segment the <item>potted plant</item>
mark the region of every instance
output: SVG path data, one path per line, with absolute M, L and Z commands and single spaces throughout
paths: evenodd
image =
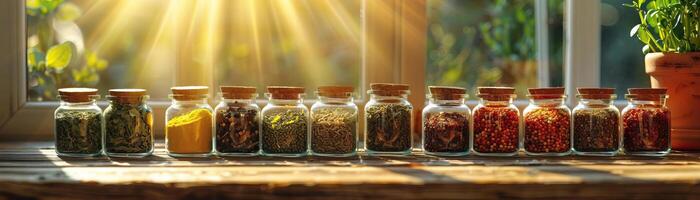
M 636 0 L 626 6 L 636 9 L 640 17 L 640 23 L 631 29 L 630 35 L 637 38 L 644 43 L 643 51 L 645 55 L 645 65 L 646 73 L 650 75 L 652 87 L 660 87 L 667 88 L 669 96 L 668 104 L 671 110 L 672 120 L 671 126 L 672 142 L 672 148 L 679 150 L 700 150 L 700 0 Z

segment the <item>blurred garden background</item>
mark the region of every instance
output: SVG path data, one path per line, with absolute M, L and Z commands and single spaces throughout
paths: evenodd
M 265 85 L 296 85 L 311 88 L 326 84 L 360 85 L 361 69 L 362 0 L 309 0 L 287 1 L 265 0 L 197 1 L 161 0 L 128 1 L 106 0 L 26 0 L 27 42 L 28 96 L 31 101 L 44 101 L 55 100 L 57 88 L 70 86 L 95 87 L 103 91 L 112 88 L 138 87 L 148 89 L 154 99 L 166 99 L 169 89 L 174 83 L 175 66 L 196 67 L 207 65 L 214 65 L 214 79 L 218 85 L 256 85 L 261 91 Z M 535 0 L 427 0 L 428 25 L 427 42 L 426 85 L 450 85 L 466 87 L 473 93 L 475 86 L 513 86 L 519 89 L 519 98 L 525 98 L 525 87 L 538 87 L 536 20 Z M 629 38 L 629 30 L 639 20 L 635 12 L 621 5 L 627 1 L 601 0 L 601 41 L 592 41 L 601 43 L 601 66 L 589 66 L 601 68 L 601 86 L 618 87 L 618 93 L 622 94 L 627 87 L 648 86 L 648 77 L 644 75 L 642 45 L 634 38 Z M 547 14 L 549 73 L 548 86 L 563 86 L 565 0 L 547 0 L 546 4 Z M 179 50 L 184 42 L 191 49 Z

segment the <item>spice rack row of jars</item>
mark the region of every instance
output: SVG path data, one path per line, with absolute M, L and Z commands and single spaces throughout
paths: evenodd
M 465 103 L 467 96 L 465 88 L 455 87 L 430 86 L 427 104 L 423 110 L 422 148 L 426 154 L 442 156 L 463 156 L 471 153 L 483 156 L 515 156 L 522 149 L 529 155 L 552 156 L 585 155 L 613 156 L 621 152 L 632 155 L 663 156 L 670 152 L 670 114 L 665 102 L 667 98 L 665 89 L 631 88 L 626 96 L 630 104 L 621 112 L 612 104 L 616 97 L 612 88 L 578 88 L 579 104 L 572 110 L 565 105 L 564 88 L 529 88 L 530 104 L 522 112 L 513 105 L 516 89 L 508 87 L 478 87 L 479 104 L 471 110 Z M 246 156 L 264 155 L 269 156 L 296 157 L 309 155 L 340 157 L 356 155 L 358 139 L 358 109 L 353 100 L 353 88 L 344 86 L 326 86 L 317 88 L 319 99 L 309 110 L 303 103 L 304 87 L 267 86 L 269 103 L 261 110 L 256 103 L 257 93 L 255 87 L 225 86 L 220 87 L 221 100 L 214 110 L 207 102 L 208 87 L 201 86 L 171 87 L 173 103 L 166 111 L 165 143 L 168 154 L 173 157 Z M 61 105 L 55 112 L 55 129 L 56 153 L 61 156 L 89 157 L 103 155 L 118 157 L 146 157 L 154 151 L 153 114 L 146 102 L 148 96 L 143 89 L 112 89 L 107 96 L 111 103 L 103 112 L 94 102 L 99 96 L 94 88 L 64 88 L 59 90 Z M 365 106 L 365 129 L 364 148 L 368 155 L 410 155 L 412 148 L 411 119 L 413 107 L 407 100 L 410 90 L 407 84 L 371 83 L 370 99 Z

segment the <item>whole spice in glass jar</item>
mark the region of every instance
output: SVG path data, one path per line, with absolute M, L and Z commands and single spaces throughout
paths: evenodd
M 103 133 L 102 120 L 102 110 L 96 105 L 95 100 L 99 98 L 97 94 L 98 89 L 88 88 L 60 88 L 59 91 L 60 106 L 56 109 L 54 117 L 55 121 L 55 151 L 60 156 L 83 157 L 97 156 L 101 154 L 103 149 L 102 142 Z
M 616 154 L 620 147 L 620 129 L 619 124 L 620 118 L 620 114 L 617 108 L 613 105 L 613 101 L 616 97 L 613 88 L 578 88 L 579 105 L 573 111 L 573 144 L 574 152 L 579 155 L 611 156 Z
M 218 155 L 225 156 L 252 156 L 258 154 L 260 149 L 259 144 L 260 135 L 259 134 L 259 125 L 260 121 L 259 112 L 259 108 L 255 103 L 255 98 L 257 97 L 256 88 L 252 87 L 238 86 L 221 86 L 221 101 L 215 110 L 216 115 L 215 120 L 216 124 L 215 149 Z
M 111 102 L 104 112 L 105 132 L 105 152 L 108 156 L 123 157 L 142 157 L 150 155 L 153 151 L 154 147 L 153 136 L 153 115 L 151 109 L 146 103 L 148 96 L 145 89 L 112 89 L 107 97 Z
M 515 98 L 515 89 L 508 87 L 480 87 L 478 90 L 478 95 L 481 99 L 479 104 L 474 108 L 473 115 L 473 149 L 476 154 L 488 156 L 511 156 L 517 154 L 519 147 L 519 110 L 512 103 L 513 98 Z
M 426 154 L 444 156 L 456 156 L 468 154 L 470 146 L 469 129 L 470 111 L 469 107 L 465 105 L 466 91 L 464 88 L 454 87 L 430 86 L 429 90 L 431 94 L 427 95 L 429 103 L 423 110 L 423 149 Z
M 350 156 L 355 154 L 357 141 L 357 129 L 358 107 L 354 104 L 352 95 L 353 87 L 341 86 L 323 86 L 318 88 L 317 93 L 320 99 L 311 107 L 311 151 L 314 155 L 339 157 L 340 156 Z
M 365 106 L 365 118 L 366 122 L 365 141 L 365 147 L 369 155 L 395 154 L 406 155 L 411 154 L 412 144 L 412 132 L 411 128 L 412 112 L 412 105 L 406 100 L 409 93 L 409 86 L 404 84 L 373 83 L 368 93 L 370 96 L 370 100 Z
M 571 150 L 571 128 L 570 124 L 571 116 L 570 110 L 564 103 L 566 96 L 564 95 L 565 89 L 558 86 L 558 88 L 529 88 L 530 105 L 523 111 L 524 125 L 524 140 L 523 144 L 526 153 L 530 155 L 550 155 L 559 156 L 569 154 Z
M 212 150 L 213 118 L 212 109 L 207 102 L 208 87 L 204 86 L 185 86 L 181 87 L 175 87 L 171 88 L 173 93 L 170 97 L 174 100 L 172 104 L 166 111 L 166 126 L 165 130 L 166 140 L 166 148 L 170 156 L 177 157 L 205 157 L 210 155 Z
M 623 145 L 625 153 L 631 155 L 662 156 L 667 155 L 670 151 L 670 115 L 668 107 L 666 107 L 667 91 L 665 88 L 630 88 L 626 96 L 628 100 L 628 105 L 622 112 L 623 134 Z
M 267 95 L 269 99 L 269 103 L 262 109 L 262 134 L 261 147 L 263 155 L 290 157 L 297 157 L 306 155 L 308 148 L 308 134 L 309 130 L 308 126 L 309 114 L 308 108 L 303 103 L 304 88 L 299 87 L 269 86 Z

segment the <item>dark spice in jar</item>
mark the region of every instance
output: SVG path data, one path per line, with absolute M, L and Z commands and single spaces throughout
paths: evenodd
M 273 113 L 268 112 L 264 115 L 262 123 L 262 150 L 266 153 L 278 153 L 282 154 L 303 153 L 307 151 L 307 120 L 306 111 L 298 109 L 286 109 Z
M 147 153 L 151 151 L 153 147 L 153 137 L 152 126 L 153 122 L 151 110 L 144 106 L 119 102 L 113 102 L 108 109 L 104 111 L 105 123 L 105 150 L 110 153 Z
M 627 110 L 623 116 L 623 134 L 624 149 L 629 152 L 642 151 L 665 151 L 669 149 L 670 128 L 669 110 L 656 107 L 652 107 L 650 108 L 634 108 Z
M 405 151 L 411 149 L 411 106 L 399 104 L 382 104 L 369 107 L 366 111 L 367 130 L 366 141 L 366 149 L 373 151 L 379 151 L 392 152 Z
M 102 120 L 101 113 L 94 112 L 74 111 L 63 111 L 56 114 L 55 122 L 56 134 L 56 151 L 61 153 L 84 154 L 94 154 L 99 153 L 102 149 Z
M 469 148 L 469 117 L 466 113 L 448 112 L 440 112 L 438 113 L 432 113 L 427 116 L 424 123 L 424 150 L 430 152 L 466 152 Z
M 258 112 L 256 108 L 244 103 L 236 102 L 231 103 L 227 103 L 227 108 L 216 111 L 216 151 L 222 153 L 255 153 L 259 151 L 259 129 Z
M 567 152 L 571 148 L 570 143 L 570 115 L 567 110 L 559 108 L 548 108 L 537 108 L 525 114 L 524 119 L 525 130 L 524 137 L 524 147 L 526 151 L 534 153 L 552 153 Z
M 311 149 L 314 153 L 333 154 L 344 154 L 353 153 L 356 148 L 356 143 L 357 115 L 355 110 L 346 108 L 321 108 L 313 110 L 312 114 Z
M 474 150 L 481 153 L 510 153 L 518 151 L 519 135 L 519 124 L 518 111 L 509 107 L 482 107 L 474 111 Z
M 619 147 L 619 119 L 618 114 L 615 110 L 609 109 L 584 109 L 573 112 L 574 118 L 573 122 L 574 126 L 574 150 L 581 152 L 600 152 L 617 151 Z

